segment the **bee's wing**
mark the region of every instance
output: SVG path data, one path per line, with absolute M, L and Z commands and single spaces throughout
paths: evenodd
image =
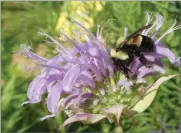
M 139 34 L 144 30 L 149 28 L 153 25 L 151 24 L 144 26 L 139 29 L 126 38 L 120 45 L 119 47 L 123 46 L 125 44 L 131 39 L 138 35 Z

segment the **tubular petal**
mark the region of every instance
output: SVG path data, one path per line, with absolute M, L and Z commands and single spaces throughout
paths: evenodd
M 65 75 L 64 79 L 63 77 L 63 83 L 62 81 L 63 86 L 63 90 L 67 92 L 71 91 L 74 84 L 76 80 L 80 73 L 80 65 L 78 64 L 76 65 L 74 65 L 70 70 L 69 69 Z
M 47 34 L 42 30 L 42 31 L 38 33 L 41 35 L 43 35 L 47 37 L 54 43 L 61 48 L 64 53 L 68 55 L 69 55 L 67 50 L 65 49 L 63 45 L 62 45 L 56 40 L 54 38 Z
M 79 94 L 73 94 L 69 96 L 64 99 L 63 102 L 60 103 L 62 107 L 64 107 L 66 109 L 67 104 L 71 102 L 71 101 L 79 96 Z
M 163 56 L 168 58 L 170 62 L 176 66 L 180 66 L 181 62 L 181 58 L 179 57 L 178 59 L 173 52 L 168 48 L 159 46 L 156 46 L 156 50 L 157 54 L 159 54 Z
M 54 117 L 56 115 L 54 114 L 50 114 L 52 115 L 48 115 L 39 119 L 42 121 L 43 121 L 48 118 Z
M 80 95 L 78 96 L 80 97 L 77 97 L 74 103 L 74 106 L 77 107 L 78 107 L 82 104 L 88 99 L 92 96 L 92 93 L 84 93 Z
M 22 103 L 21 106 L 23 106 L 32 102 L 28 101 L 26 101 Z
M 46 62 L 49 60 L 45 58 L 35 54 L 36 53 L 31 52 L 30 50 L 30 46 L 27 46 L 23 44 L 19 47 L 21 47 L 21 51 L 24 56 L 31 58 L 38 61 L 46 63 Z
M 94 63 L 90 63 L 90 68 L 89 68 L 93 73 L 94 74 L 95 74 L 97 82 L 98 81 L 102 81 L 103 79 L 101 72 L 99 70 Z
M 137 76 L 138 79 L 142 78 L 148 75 L 148 74 L 152 74 L 158 72 L 165 73 L 164 67 L 163 69 L 161 66 L 155 64 L 151 67 L 153 68 L 149 68 L 145 66 L 141 67 L 138 71 L 139 71 L 139 74 Z
M 95 84 L 92 78 L 90 78 L 87 76 L 83 74 L 82 74 L 78 76 L 77 81 L 78 82 L 82 83 L 84 85 L 88 85 L 92 88 L 95 88 Z
M 59 80 L 51 89 L 49 93 L 48 92 L 47 103 L 47 107 L 49 111 L 49 112 L 54 113 L 56 113 L 58 111 L 57 108 L 58 102 L 62 92 L 62 84 Z
M 29 86 L 28 91 L 28 97 L 31 103 L 37 103 L 41 101 L 41 96 L 46 90 L 46 85 L 45 87 L 46 81 L 46 80 L 42 78 L 38 77 L 34 79 Z
M 74 20 L 71 21 L 73 22 L 77 25 L 83 29 L 90 35 L 91 35 L 91 37 L 95 40 L 97 40 L 96 36 L 86 28 L 78 22 Z

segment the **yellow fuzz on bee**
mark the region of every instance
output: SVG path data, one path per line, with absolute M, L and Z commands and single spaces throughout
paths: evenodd
M 129 55 L 121 51 L 116 52 L 113 48 L 110 53 L 111 57 L 117 58 L 123 60 L 125 60 L 129 58 L 128 56 Z
M 142 40 L 142 36 L 138 35 L 128 41 L 127 45 L 137 45 L 135 46 L 140 47 Z
M 133 41 L 133 45 L 134 43 L 138 48 L 141 44 L 142 40 L 142 36 L 139 35 L 135 37 Z

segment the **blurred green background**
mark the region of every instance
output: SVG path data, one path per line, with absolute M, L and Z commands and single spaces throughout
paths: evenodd
M 76 1 L 72 2 L 55 2 L 1 2 L 1 9 L 2 13 L 1 26 L 2 48 L 1 46 L 2 58 L 2 76 L 1 80 L 2 94 L 2 132 L 56 132 L 59 127 L 67 117 L 65 114 L 59 113 L 56 117 L 41 121 L 38 119 L 48 114 L 45 103 L 31 104 L 21 107 L 21 103 L 27 99 L 26 91 L 32 79 L 36 76 L 38 72 L 30 71 L 25 70 L 26 65 L 33 66 L 34 62 L 22 56 L 19 51 L 20 44 L 25 43 L 32 45 L 32 50 L 40 55 L 50 57 L 55 53 L 52 46 L 46 45 L 43 37 L 36 34 L 42 29 L 49 34 L 55 37 L 59 34 L 59 28 L 63 29 L 66 33 L 70 35 L 75 27 L 69 20 L 74 19 L 82 23 L 95 34 L 97 24 L 103 25 L 111 18 L 115 19 L 115 21 L 111 21 L 104 29 L 103 34 L 108 46 L 113 46 L 120 37 L 123 37 L 124 27 L 129 27 L 129 33 L 144 25 L 146 20 L 145 15 L 146 12 L 158 13 L 164 16 L 165 19 L 164 26 L 159 30 L 158 37 L 173 24 L 175 17 L 180 24 L 180 2 L 99 2 L 80 2 Z M 178 129 L 181 114 L 180 109 L 180 79 L 176 78 L 164 83 L 161 87 L 158 95 L 151 107 L 144 112 L 132 118 L 123 121 L 123 128 L 125 132 L 150 132 L 149 128 L 155 131 L 162 130 L 162 126 L 161 121 L 165 122 L 167 127 L 168 132 Z M 71 124 L 60 130 L 60 132 L 109 132 L 115 130 L 115 125 L 110 123 L 106 120 L 99 123 L 91 125 L 85 125 L 81 123 L 77 123 Z M 164 38 L 163 41 L 167 46 L 179 56 L 180 50 L 180 33 L 178 29 L 175 33 L 171 33 Z M 171 74 L 178 73 L 179 69 L 174 67 L 168 63 L 168 59 L 164 61 L 168 73 Z M 148 126 L 144 123 L 147 122 Z

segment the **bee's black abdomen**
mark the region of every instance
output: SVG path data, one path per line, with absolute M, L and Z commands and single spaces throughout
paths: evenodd
M 154 41 L 150 38 L 146 36 L 142 35 L 142 42 L 140 46 L 142 52 L 152 52 L 153 50 L 154 45 Z

